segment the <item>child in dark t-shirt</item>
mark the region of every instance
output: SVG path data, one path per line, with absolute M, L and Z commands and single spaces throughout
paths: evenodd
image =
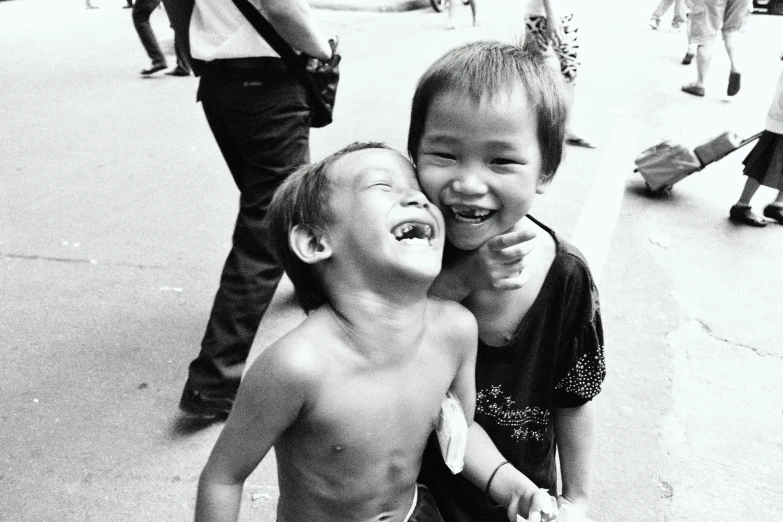
M 460 301 L 475 315 L 480 332 L 476 371 L 477 401 L 475 419 L 470 432 L 466 462 L 480 462 L 462 476 L 450 475 L 431 440 L 426 452 L 420 479 L 431 489 L 446 522 L 515 520 L 510 510 L 493 506 L 490 498 L 505 506 L 514 480 L 523 474 L 556 496 L 561 513 L 567 512 L 569 521 L 586 517 L 590 493 L 591 458 L 594 435 L 594 410 L 591 400 L 599 391 L 604 377 L 603 338 L 597 291 L 586 263 L 578 250 L 527 214 L 536 195 L 544 192 L 561 162 L 568 110 L 563 82 L 541 59 L 514 46 L 495 42 L 474 42 L 448 52 L 425 72 L 414 95 L 408 144 L 424 193 L 443 211 L 449 243 L 442 271 L 430 293 Z M 559 455 L 563 491 L 557 489 L 556 450 Z

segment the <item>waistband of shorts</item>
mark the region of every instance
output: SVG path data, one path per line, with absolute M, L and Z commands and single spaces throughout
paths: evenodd
M 404 522 L 408 522 L 411 518 L 414 513 L 418 503 L 418 499 L 419 495 L 418 490 L 418 484 L 414 484 L 414 494 L 413 501 L 411 507 L 404 520 Z

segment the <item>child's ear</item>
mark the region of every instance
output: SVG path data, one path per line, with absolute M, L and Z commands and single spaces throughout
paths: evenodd
M 323 235 L 317 233 L 310 227 L 303 225 L 295 225 L 291 230 L 289 234 L 289 245 L 291 249 L 298 258 L 305 263 L 309 264 L 313 264 L 328 258 L 332 256 L 332 250 L 326 239 Z
M 540 178 L 538 179 L 536 187 L 536 192 L 537 194 L 541 194 L 545 193 L 551 182 L 553 176 L 545 180 L 543 180 Z

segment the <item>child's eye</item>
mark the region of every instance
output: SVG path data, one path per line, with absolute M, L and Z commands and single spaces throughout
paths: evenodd
M 507 165 L 520 165 L 523 163 L 519 161 L 514 159 L 506 158 L 496 158 L 492 160 L 493 164 L 506 166 Z
M 390 189 L 393 187 L 392 186 L 389 182 L 385 181 L 379 181 L 372 184 L 372 187 L 379 187 L 383 189 Z
M 439 158 L 453 160 L 456 158 L 453 154 L 446 152 L 436 152 L 431 154 Z

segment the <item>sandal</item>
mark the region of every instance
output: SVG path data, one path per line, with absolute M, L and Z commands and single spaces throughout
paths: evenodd
M 770 204 L 765 207 L 763 211 L 763 215 L 776 221 L 781 224 L 783 224 L 783 205 L 775 204 Z
M 765 220 L 752 211 L 750 205 L 735 204 L 735 205 L 731 207 L 729 219 L 733 222 L 748 225 L 754 227 L 765 227 L 767 224 Z M 765 214 L 767 212 L 765 208 Z
M 735 71 L 731 71 L 729 77 L 728 85 L 727 90 L 727 95 L 732 96 L 736 95 L 740 89 L 741 77 L 740 73 Z
M 704 87 L 694 84 L 687 84 L 689 85 L 682 86 L 681 90 L 689 94 L 696 96 L 702 97 L 705 95 L 705 91 Z

